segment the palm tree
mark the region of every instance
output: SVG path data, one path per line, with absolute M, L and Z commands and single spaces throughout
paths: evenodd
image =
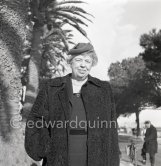
M 64 52 L 68 52 L 68 45 L 71 41 L 68 40 L 66 34 L 63 29 L 64 25 L 69 25 L 73 27 L 77 30 L 83 35 L 87 38 L 88 38 L 86 33 L 82 27 L 80 25 L 89 26 L 82 20 L 86 20 L 91 22 L 92 21 L 85 16 L 93 16 L 81 8 L 74 5 L 75 4 L 80 4 L 85 3 L 85 2 L 77 0 L 71 0 L 73 1 L 68 0 L 66 1 L 58 2 L 55 0 L 31 0 L 30 6 L 31 8 L 32 17 L 31 18 L 34 23 L 33 28 L 33 33 L 31 51 L 30 53 L 31 57 L 29 64 L 29 82 L 27 91 L 26 96 L 26 105 L 30 107 L 33 103 L 38 91 L 39 83 L 40 69 L 42 57 L 44 51 L 47 47 L 48 46 L 44 47 L 43 43 L 47 41 L 46 39 L 52 36 L 58 35 L 60 39 L 59 42 L 63 43 Z
M 40 74 L 40 78 L 44 79 L 45 78 L 51 78 L 64 75 L 65 72 L 68 72 L 68 67 L 66 57 L 67 59 L 67 55 L 66 54 L 68 50 L 68 43 L 73 45 L 74 44 L 75 44 L 72 40 L 73 37 L 72 30 L 64 30 L 63 27 L 65 25 L 64 22 L 60 22 L 56 24 L 60 26 L 59 27 L 58 29 L 55 28 L 53 32 L 46 35 L 45 39 L 43 41 L 43 50 L 41 67 Z M 60 31 L 61 28 L 61 33 Z
M 0 5 L 0 23 L 1 21 L 0 30 L 0 144 L 1 150 L 0 161 L 0 165 L 15 165 L 19 166 L 26 165 L 30 165 L 31 163 L 24 150 L 23 128 L 21 128 L 22 123 L 21 120 L 19 105 L 20 91 L 22 86 L 20 77 L 21 77 L 20 71 L 21 63 L 26 46 L 27 48 L 26 39 L 28 38 L 29 32 L 26 26 L 28 22 L 28 17 L 27 13 L 28 8 L 28 4 L 26 0 L 11 0 L 13 1 L 5 0 L 1 0 Z M 13 120 L 17 121 L 13 127 Z

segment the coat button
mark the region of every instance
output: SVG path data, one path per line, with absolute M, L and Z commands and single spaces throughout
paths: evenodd
M 76 96 L 79 97 L 80 97 L 80 93 L 77 93 Z

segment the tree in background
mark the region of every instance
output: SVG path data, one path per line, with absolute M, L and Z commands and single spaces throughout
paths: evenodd
M 141 35 L 140 40 L 140 45 L 143 49 L 143 52 L 139 55 L 142 56 L 148 69 L 150 70 L 150 79 L 153 84 L 155 84 L 155 90 L 151 97 L 151 100 L 156 107 L 157 107 L 161 106 L 161 86 L 161 50 L 161 30 L 157 31 L 154 29 L 147 34 L 145 34 Z
M 138 57 L 125 59 L 120 63 L 121 62 L 112 63 L 108 71 L 108 74 L 110 78 L 110 82 L 112 86 L 116 103 L 116 109 L 118 116 L 121 114 L 127 115 L 133 113 L 137 114 L 136 115 L 137 131 L 137 135 L 139 135 L 140 129 L 139 118 L 139 114 L 143 107 L 149 105 L 150 103 L 150 99 L 151 93 L 153 93 L 154 86 L 151 82 L 149 78 L 149 74 L 144 62 L 140 56 L 138 56 Z
M 148 33 L 150 34 L 145 34 L 141 35 L 140 40 L 140 45 L 144 50 L 140 55 L 142 56 L 144 61 L 146 62 L 146 66 L 153 71 L 160 72 L 161 72 L 161 30 L 160 30 L 157 32 L 154 28 L 153 30 Z

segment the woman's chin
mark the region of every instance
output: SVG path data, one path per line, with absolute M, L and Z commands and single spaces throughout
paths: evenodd
M 78 77 L 82 79 L 84 79 L 88 76 L 85 74 L 79 74 Z

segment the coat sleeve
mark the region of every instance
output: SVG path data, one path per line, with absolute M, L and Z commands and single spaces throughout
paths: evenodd
M 111 123 L 110 128 L 110 134 L 111 134 L 110 139 L 111 147 L 110 145 L 111 150 L 110 151 L 110 165 L 113 166 L 119 166 L 120 164 L 120 160 L 119 153 L 120 151 L 118 141 L 118 127 L 116 113 L 115 103 L 112 91 L 112 89 L 109 83 L 108 84 L 108 89 L 110 93 L 108 94 L 110 94 L 110 98 L 111 104 L 110 103 L 111 109 L 111 117 L 110 122 L 111 120 L 110 125 Z
M 45 85 L 39 92 L 37 97 L 30 112 L 26 122 L 25 135 L 25 149 L 27 153 L 33 160 L 38 161 L 45 157 L 49 150 L 50 146 L 50 142 L 51 142 L 49 133 L 49 129 L 45 123 L 48 118 L 48 109 L 47 90 L 47 85 Z

